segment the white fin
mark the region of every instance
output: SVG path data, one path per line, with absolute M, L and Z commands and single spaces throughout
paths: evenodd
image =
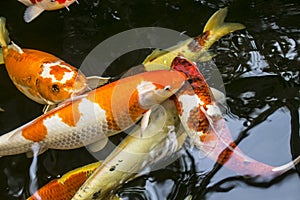
M 97 152 L 103 149 L 106 145 L 108 141 L 108 137 L 106 136 L 104 136 L 104 137 L 97 141 L 88 145 L 87 144 L 87 149 L 93 152 Z
M 297 157 L 297 158 L 290 162 L 284 165 L 277 167 L 273 168 L 272 171 L 275 172 L 280 172 L 284 173 L 291 169 L 298 164 L 299 164 L 300 160 L 300 156 Z
M 149 109 L 146 113 L 145 112 L 141 121 L 141 137 L 142 137 L 145 130 L 148 126 L 151 112 L 151 109 Z
M 17 0 L 27 6 L 30 6 L 34 4 L 29 0 Z
M 44 9 L 39 7 L 35 5 L 30 5 L 32 6 L 29 6 L 26 10 L 24 14 L 24 18 L 25 22 L 29 23 L 30 22 L 38 16 L 44 11 Z
M 90 89 L 92 90 L 97 88 L 107 83 L 111 78 L 112 77 L 106 77 L 94 76 L 91 76 L 87 77 L 87 78 L 89 90 Z
M 9 46 L 9 48 L 13 48 L 15 50 L 19 53 L 21 54 L 24 53 L 22 49 L 16 44 L 12 41 L 12 45 Z
M 35 157 L 43 153 L 47 150 L 48 150 L 48 148 L 40 146 L 40 144 L 38 143 L 33 143 L 32 147 L 31 148 L 32 151 L 30 151 L 26 152 L 26 156 L 29 158 Z
M 0 107 L 0 112 L 4 112 L 5 110 L 4 109 Z

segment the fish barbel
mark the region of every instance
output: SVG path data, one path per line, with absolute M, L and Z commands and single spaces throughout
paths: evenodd
M 81 147 L 85 145 L 91 145 L 92 149 L 96 151 L 100 150 L 106 143 L 107 137 L 118 133 L 128 128 L 141 118 L 143 114 L 149 110 L 152 106 L 160 103 L 167 99 L 177 91 L 183 84 L 186 78 L 181 72 L 173 71 L 161 70 L 159 71 L 147 72 L 139 74 L 116 81 L 94 90 L 67 102 L 26 124 L 10 132 L 0 136 L 0 156 L 4 156 L 32 152 L 31 148 L 33 144 L 37 143 L 39 147 L 39 154 L 50 148 L 55 149 L 72 149 Z

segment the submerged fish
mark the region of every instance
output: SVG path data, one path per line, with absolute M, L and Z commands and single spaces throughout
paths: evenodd
M 285 165 L 277 167 L 270 166 L 261 162 L 255 160 L 245 155 L 237 146 L 234 142 L 231 136 L 230 131 L 212 95 L 207 83 L 195 64 L 181 57 L 176 57 L 172 63 L 172 69 L 182 72 L 187 75 L 189 83 L 184 85 L 176 94 L 175 100 L 180 118 L 188 136 L 190 137 L 190 142 L 203 152 L 210 158 L 220 164 L 242 175 L 248 175 L 252 177 L 259 176 L 259 177 L 274 178 L 291 169 L 300 162 L 300 154 L 296 159 Z
M 54 10 L 55 10 L 63 8 L 67 8 L 68 10 L 68 6 L 69 6 L 77 0 L 17 0 L 20 2 L 27 6 L 28 6 L 24 14 L 24 18 L 25 22 L 29 23 L 30 22 L 41 14 L 44 10 L 49 10 L 47 11 Z
M 39 147 L 39 154 L 50 148 L 55 149 L 72 149 L 81 147 L 90 144 L 94 151 L 100 150 L 107 141 L 107 137 L 118 133 L 134 124 L 146 112 L 154 105 L 158 104 L 169 98 L 173 94 L 184 84 L 185 77 L 181 72 L 173 71 L 161 70 L 159 71 L 147 72 L 121 79 L 89 92 L 71 101 L 71 100 L 28 123 L 10 132 L 0 136 L 0 156 L 12 155 L 21 153 L 32 152 L 31 148 L 33 144 L 37 143 Z
M 229 23 L 223 22 L 226 16 L 229 8 L 223 8 L 213 14 L 207 22 L 203 30 L 203 33 L 198 36 L 179 43 L 178 45 L 169 48 L 164 50 L 159 50 L 157 49 L 145 59 L 143 63 L 146 71 L 161 69 L 170 69 L 171 64 L 175 57 L 179 55 L 183 56 L 187 59 L 194 61 L 206 61 L 211 59 L 212 55 L 207 50 L 218 40 L 222 37 L 232 32 L 243 29 L 246 27 L 239 23 Z
M 5 26 L 6 19 L 2 17 L 0 19 L 0 44 L 3 51 L 3 55 L 0 55 L 8 73 L 12 81 L 17 88 L 30 99 L 37 102 L 37 103 L 50 105 L 57 104 L 75 95 L 78 95 L 87 90 L 88 86 L 86 77 L 77 69 L 59 58 L 48 53 L 31 49 L 21 49 L 20 47 L 13 43 L 9 45 L 10 40 L 8 36 L 8 32 Z

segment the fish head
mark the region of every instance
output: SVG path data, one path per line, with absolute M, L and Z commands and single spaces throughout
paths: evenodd
M 185 75 L 180 72 L 176 71 L 161 70 L 157 70 L 157 71 L 148 72 L 146 73 L 147 75 L 143 81 L 139 84 L 137 88 L 139 97 L 139 104 L 144 108 L 148 108 L 152 106 L 153 105 L 162 103 L 164 101 L 170 97 L 174 94 L 182 87 L 184 83 L 186 78 Z
M 48 63 L 44 63 L 42 69 L 41 73 L 36 82 L 36 86 L 40 96 L 42 97 L 47 104 L 56 104 L 65 100 L 69 98 L 80 94 L 87 90 L 87 81 L 85 76 L 79 71 L 75 68 L 68 64 L 62 61 L 58 61 L 56 62 Z

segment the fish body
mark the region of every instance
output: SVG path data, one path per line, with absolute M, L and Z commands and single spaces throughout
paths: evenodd
M 62 176 L 61 178 L 53 180 L 41 188 L 30 197 L 26 200 L 68 200 L 72 198 L 75 193 L 84 182 L 101 163 L 102 162 L 96 162 L 70 171 Z
M 239 23 L 225 23 L 224 20 L 227 14 L 228 10 L 227 8 L 223 8 L 213 14 L 207 22 L 203 30 L 202 34 L 196 37 L 181 42 L 177 45 L 161 51 L 157 49 L 145 59 L 143 63 L 146 71 L 161 69 L 170 69 L 171 64 L 175 57 L 179 55 L 184 57 L 189 60 L 194 61 L 206 61 L 211 59 L 212 55 L 209 54 L 208 50 L 211 46 L 213 44 L 222 37 L 232 32 L 243 29 L 246 27 Z
M 1 136 L 0 139 L 0 156 L 13 155 L 28 152 L 32 152 L 32 144 L 37 143 L 39 147 L 39 154 L 49 148 L 56 149 L 72 149 L 77 148 L 94 143 L 97 151 L 104 142 L 102 141 L 107 141 L 107 137 L 118 133 L 134 124 L 147 111 L 154 105 L 161 103 L 177 91 L 184 84 L 185 76 L 180 72 L 175 71 L 159 70 L 161 71 L 148 72 L 125 78 L 111 83 L 97 89 L 91 91 L 71 101 L 71 100 L 28 123 L 23 126 Z
M 43 12 L 45 10 L 49 10 L 47 11 L 60 9 L 62 8 L 66 8 L 76 1 L 77 0 L 17 0 L 20 2 L 27 6 L 28 6 L 24 14 L 24 18 L 25 22 L 29 23 L 30 22 Z
M 230 131 L 212 95 L 209 87 L 201 73 L 199 71 L 196 64 L 189 61 L 181 57 L 176 57 L 172 64 L 172 69 L 177 70 L 186 74 L 189 83 L 182 87 L 176 94 L 175 102 L 181 121 L 192 144 L 194 145 L 210 158 L 220 164 L 242 175 L 248 175 L 252 177 L 256 177 L 273 178 L 278 176 L 292 168 L 300 162 L 300 156 L 285 165 L 277 167 L 271 166 L 255 160 L 249 157 L 242 152 L 233 141 Z
M 175 106 L 174 101 L 168 100 L 161 104 L 158 108 L 152 111 L 150 117 L 150 122 L 146 129 L 143 132 L 143 137 L 140 136 L 141 130 L 140 128 L 132 131 L 103 162 L 93 173 L 81 187 L 71 200 L 106 199 L 110 199 L 107 197 L 123 183 L 131 179 L 144 168 L 159 160 L 175 153 L 182 145 L 185 139 L 185 134 L 179 129 L 180 123 Z
M 3 59 L 7 72 L 15 86 L 24 94 L 29 98 L 41 104 L 46 104 L 50 105 L 57 104 L 73 96 L 78 95 L 86 91 L 88 86 L 86 77 L 77 69 L 59 58 L 48 53 L 31 49 L 22 49 L 14 43 L 8 44 L 10 40 L 8 36 L 8 32 L 5 26 L 5 18 L 1 17 L 0 20 L 0 42 L 3 52 Z

